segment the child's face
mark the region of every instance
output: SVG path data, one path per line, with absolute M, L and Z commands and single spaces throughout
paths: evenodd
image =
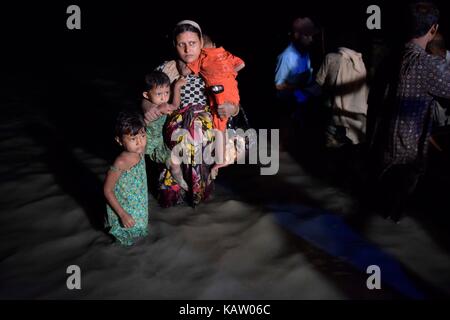
M 147 95 L 144 94 L 149 101 L 157 105 L 168 102 L 170 97 L 170 86 L 166 85 L 167 86 L 158 86 L 153 88 L 147 92 Z
M 143 128 L 135 135 L 131 135 L 129 134 L 123 135 L 119 142 L 125 150 L 126 151 L 132 153 L 136 153 L 143 154 L 145 150 L 146 142 L 146 133 L 144 128 Z

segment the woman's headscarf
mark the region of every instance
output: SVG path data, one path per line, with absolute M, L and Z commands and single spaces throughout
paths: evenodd
M 194 21 L 190 20 L 183 20 L 179 22 L 175 25 L 177 26 L 182 25 L 190 25 L 198 29 L 200 33 L 200 35 L 202 35 L 202 31 L 199 25 L 199 24 Z

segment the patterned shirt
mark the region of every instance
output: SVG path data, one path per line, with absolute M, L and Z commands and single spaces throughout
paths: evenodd
M 385 163 L 389 165 L 396 164 L 423 164 L 428 148 L 428 143 L 431 131 L 432 119 L 431 115 L 433 102 L 436 97 L 450 99 L 450 69 L 445 64 L 444 60 L 434 56 L 427 54 L 425 50 L 416 44 L 412 43 L 408 43 L 403 54 L 396 96 L 390 127 L 388 147 L 385 153 Z
M 181 87 L 180 98 L 181 102 L 179 107 L 181 108 L 185 107 L 189 105 L 207 105 L 208 103 L 207 96 L 205 90 L 205 83 L 203 79 L 199 76 L 193 75 L 186 76 L 187 84 Z M 156 68 L 157 71 L 164 71 L 165 65 L 170 62 L 166 62 Z

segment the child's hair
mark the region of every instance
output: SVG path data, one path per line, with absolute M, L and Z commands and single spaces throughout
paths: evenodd
M 215 47 L 215 43 L 214 43 L 209 35 L 205 34 L 202 35 L 203 39 L 203 46 L 206 47 Z
M 116 137 L 121 139 L 123 135 L 137 135 L 141 129 L 145 128 L 146 125 L 142 114 L 134 111 L 123 111 L 119 113 L 117 118 L 115 130 Z
M 153 71 L 145 76 L 145 80 L 144 91 L 148 91 L 156 87 L 163 86 L 170 86 L 171 82 L 170 83 L 170 79 L 164 72 L 160 71 Z

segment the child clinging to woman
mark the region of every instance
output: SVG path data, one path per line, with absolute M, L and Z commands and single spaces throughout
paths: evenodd
M 238 86 L 236 79 L 238 72 L 244 68 L 245 64 L 243 60 L 231 54 L 222 47 L 216 48 L 216 46 L 209 36 L 203 34 L 203 47 L 199 59 L 186 65 L 181 63 L 178 67 L 184 76 L 190 72 L 201 75 L 205 82 L 207 87 L 219 86 L 223 86 L 223 91 L 215 94 L 211 95 L 213 122 L 214 128 L 225 134 L 227 127 L 228 118 L 218 114 L 217 107 L 225 103 L 230 103 L 234 105 L 239 105 L 240 100 Z M 211 170 L 211 174 L 213 178 L 217 175 L 218 169 L 229 164 L 230 160 L 234 161 L 234 159 L 229 159 L 224 163 L 217 163 Z M 225 157 L 226 145 L 218 145 L 217 152 L 222 152 Z M 225 142 L 227 138 L 225 136 L 223 140 Z
M 128 246 L 134 244 L 135 240 L 148 234 L 148 203 L 147 180 L 144 156 L 146 141 L 145 123 L 142 115 L 130 112 L 123 112 L 119 114 L 116 125 L 115 140 L 123 149 L 107 173 L 104 185 L 104 194 L 107 201 L 107 222 L 106 226 L 109 227 L 109 232 L 120 244 Z
M 146 122 L 147 144 L 145 153 L 149 155 L 150 159 L 155 162 L 165 164 L 170 171 L 173 178 L 174 178 L 183 190 L 188 190 L 188 186 L 183 177 L 181 166 L 172 159 L 171 155 L 171 151 L 165 144 L 163 136 L 163 128 L 167 118 L 167 115 L 172 113 L 176 109 L 179 104 L 168 104 L 171 94 L 171 85 L 169 77 L 164 72 L 158 71 L 154 71 L 145 77 L 145 89 L 143 93 L 144 102 L 142 103 L 151 104 L 157 107 L 162 116 L 153 121 Z M 178 87 L 176 91 L 180 91 Z

